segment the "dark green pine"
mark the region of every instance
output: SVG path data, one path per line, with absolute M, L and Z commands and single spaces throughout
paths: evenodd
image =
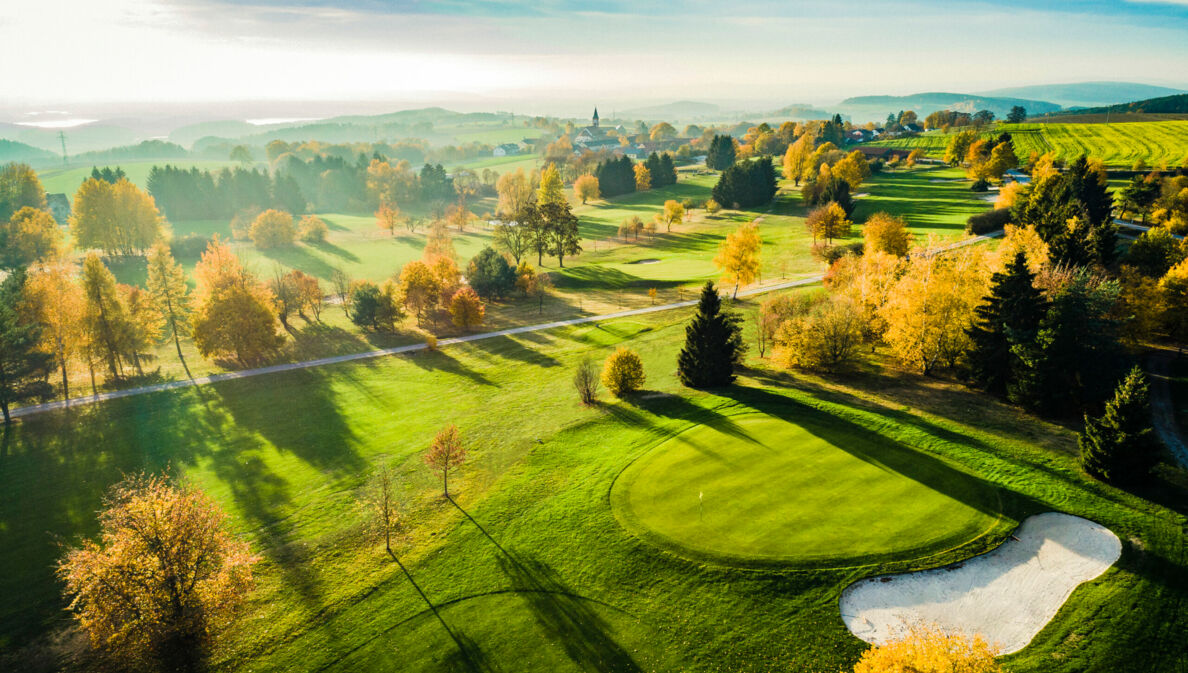
M 721 310 L 721 300 L 711 280 L 703 287 L 697 313 L 686 329 L 686 342 L 678 357 L 678 377 L 684 385 L 694 388 L 709 388 L 729 385 L 734 379 L 734 370 L 741 360 L 744 350 L 739 322 L 737 316 Z

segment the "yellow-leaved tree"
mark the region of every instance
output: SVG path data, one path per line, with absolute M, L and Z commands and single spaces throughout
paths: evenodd
M 128 255 L 137 254 L 148 248 L 162 236 L 164 222 L 152 197 L 123 177 L 113 184 L 101 179 L 90 178 L 81 185 L 75 197 L 71 222 L 71 230 L 76 246 L 83 249 L 99 248 L 109 255 Z
M 231 536 L 225 515 L 209 497 L 190 485 L 172 483 L 163 476 L 138 476 L 113 486 L 99 515 L 100 537 L 68 550 L 56 569 L 75 617 L 94 645 L 120 661 L 159 666 L 168 670 L 198 670 L 211 638 L 243 601 L 252 586 L 252 569 L 257 560 L 246 543 Z
M 562 178 L 555 163 L 550 163 L 541 174 L 539 187 L 537 193 L 537 202 L 540 207 L 546 204 L 561 204 L 566 202 Z
M 26 290 L 29 306 L 35 313 L 36 319 L 42 326 L 43 348 L 54 355 L 56 365 L 60 369 L 64 398 L 69 398 L 68 370 L 70 362 L 82 349 L 82 318 L 84 307 L 82 288 L 73 278 L 75 269 L 64 264 L 57 264 L 39 270 L 28 277 Z
M 651 189 L 651 172 L 643 163 L 634 165 L 635 183 L 636 191 L 646 191 Z
M 736 298 L 740 286 L 752 283 L 758 278 L 761 263 L 760 254 L 762 244 L 757 225 L 753 222 L 741 224 L 738 229 L 727 236 L 726 240 L 721 243 L 718 254 L 713 260 L 715 265 L 723 271 L 722 284 L 734 284 L 733 297 Z
M 863 226 L 864 252 L 884 252 L 896 257 L 902 257 L 906 256 L 911 246 L 913 238 L 907 227 L 906 221 L 903 217 L 894 216 L 884 212 L 872 214 Z
M 257 216 L 250 227 L 250 236 L 255 246 L 260 249 L 267 249 L 291 246 L 294 241 L 296 232 L 292 215 L 284 211 L 273 209 L 269 209 Z
M 665 201 L 661 217 L 666 226 L 666 231 L 671 232 L 672 225 L 682 223 L 685 215 L 685 208 L 681 203 L 675 200 L 670 199 Z
M 216 237 L 211 241 L 194 271 L 196 283 L 195 298 L 196 309 L 192 324 L 194 342 L 203 357 L 232 356 L 243 366 L 257 364 L 283 344 L 284 338 L 279 332 L 279 324 L 271 291 L 243 266 L 228 246 Z
M 26 206 L 17 211 L 7 222 L 0 222 L 0 269 L 14 269 L 31 265 L 38 262 L 51 261 L 59 256 L 63 248 L 62 234 L 55 220 L 49 212 Z
M 968 637 L 961 634 L 947 633 L 936 627 L 916 627 L 899 639 L 867 649 L 853 669 L 854 673 L 1000 673 L 1002 669 L 995 659 L 996 649 L 979 636 Z
M 806 219 L 806 227 L 814 238 L 814 243 L 820 239 L 824 239 L 831 243 L 833 239 L 846 237 L 850 235 L 852 223 L 848 218 L 844 209 L 836 201 L 832 201 L 811 211 Z
M 615 397 L 622 397 L 641 388 L 645 380 L 645 374 L 640 356 L 635 352 L 625 347 L 619 347 L 605 362 L 601 377 L 602 382 Z
M 588 200 L 600 198 L 600 184 L 598 178 L 592 175 L 587 174 L 578 177 L 573 184 L 575 196 L 585 205 Z
M 482 301 L 474 290 L 467 285 L 454 292 L 449 304 L 449 309 L 452 321 L 458 327 L 464 330 L 469 330 L 474 327 L 482 324 L 485 316 L 485 307 Z
M 897 279 L 898 270 L 902 262 L 901 258 L 880 251 L 872 251 L 859 256 L 847 255 L 836 261 L 825 278 L 826 286 L 831 292 L 849 298 L 857 308 L 861 316 L 860 326 L 865 340 L 872 343 L 881 339 L 887 328 L 880 311 L 887 302 Z

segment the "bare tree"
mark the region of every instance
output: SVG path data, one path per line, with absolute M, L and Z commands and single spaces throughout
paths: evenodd
M 573 382 L 583 404 L 590 405 L 595 403 L 600 382 L 598 366 L 590 359 L 586 357 L 578 366 L 575 372 Z
M 377 538 L 382 536 L 385 543 L 385 549 L 389 555 L 393 555 L 391 544 L 392 533 L 400 528 L 401 522 L 400 506 L 395 493 L 395 474 L 392 467 L 385 463 L 377 468 L 365 486 L 362 498 L 362 502 L 370 514 L 370 532 Z

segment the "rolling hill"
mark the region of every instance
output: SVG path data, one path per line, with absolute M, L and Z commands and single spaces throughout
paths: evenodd
M 1084 107 L 1103 106 L 1186 93 L 1179 89 L 1129 82 L 1096 81 L 1090 82 L 1012 87 L 981 92 L 977 95 L 992 97 L 1010 97 L 1050 101 L 1066 107 Z
M 988 97 L 970 94 L 943 92 L 930 92 L 899 96 L 874 95 L 847 98 L 836 107 L 841 113 L 851 116 L 855 122 L 880 121 L 888 115 L 904 110 L 914 110 L 922 117 L 936 110 L 946 109 L 971 113 L 984 109 L 994 112 L 997 117 L 1005 117 L 1012 107 L 1018 105 L 1027 109 L 1030 114 L 1043 114 L 1060 110 L 1061 106 L 1050 102 L 1020 98 L 1000 97 Z

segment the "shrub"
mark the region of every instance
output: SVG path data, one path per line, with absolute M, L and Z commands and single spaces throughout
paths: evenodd
M 306 215 L 300 221 L 298 225 L 298 236 L 301 241 L 307 243 L 320 243 L 325 241 L 328 232 L 328 228 L 326 224 L 322 219 L 312 215 Z
M 580 399 L 583 404 L 590 405 L 596 401 L 597 393 L 600 383 L 597 368 L 591 359 L 587 358 L 580 363 L 575 371 L 573 382 L 579 394 Z
M 208 237 L 196 234 L 188 234 L 180 238 L 173 239 L 170 243 L 170 252 L 174 258 L 198 258 L 207 248 L 212 240 Z
M 704 208 L 707 213 L 711 215 L 717 214 L 721 209 L 721 205 L 716 201 L 712 199 L 708 199 L 704 204 Z
M 250 236 L 255 246 L 260 249 L 268 249 L 293 245 L 295 232 L 292 215 L 287 212 L 271 209 L 258 215 L 251 225 Z
M 862 316 L 852 302 L 844 298 L 827 298 L 802 314 L 781 322 L 773 338 L 777 348 L 777 359 L 783 366 L 832 371 L 843 367 L 851 361 L 862 342 Z
M 969 217 L 965 229 L 966 233 L 977 235 L 985 234 L 1002 229 L 1011 222 L 1011 210 L 1008 208 L 1001 208 L 992 210 Z
M 913 239 L 911 234 L 908 230 L 906 221 L 901 217 L 894 216 L 884 212 L 874 213 L 869 217 L 863 227 L 863 235 L 866 249 L 873 251 L 882 251 L 897 257 L 903 257 L 908 253 Z
M 643 370 L 642 361 L 637 353 L 625 347 L 620 347 L 615 353 L 608 357 L 605 362 L 601 377 L 602 381 L 613 395 L 617 397 L 622 397 L 639 389 L 645 381 L 645 375 Z
M 986 178 L 979 178 L 970 187 L 971 191 L 982 193 L 989 191 L 990 183 Z
M 485 316 L 485 308 L 477 293 L 471 287 L 462 287 L 454 293 L 449 303 L 449 310 L 453 323 L 457 326 L 465 330 L 482 324 Z

